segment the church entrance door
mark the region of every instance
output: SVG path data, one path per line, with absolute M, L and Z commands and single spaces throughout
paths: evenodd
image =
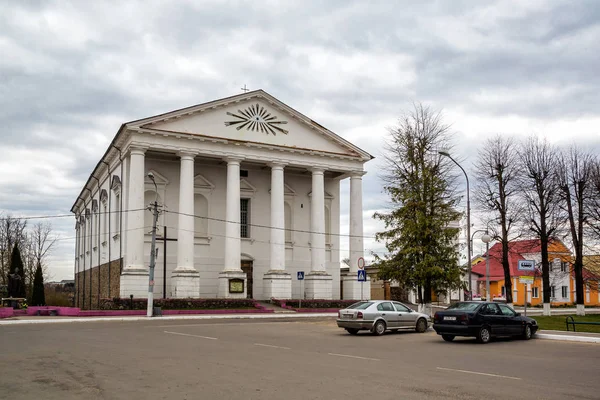
M 252 299 L 253 297 L 253 262 L 250 260 L 242 260 L 241 263 L 241 267 L 242 271 L 246 273 L 247 278 L 246 283 L 247 298 Z

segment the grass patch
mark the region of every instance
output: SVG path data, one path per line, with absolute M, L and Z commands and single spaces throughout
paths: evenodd
M 558 316 L 532 316 L 532 318 L 536 320 L 541 330 L 551 330 L 566 331 L 566 315 L 562 315 Z M 592 314 L 594 315 L 579 316 L 571 315 L 575 322 L 595 322 L 600 323 L 600 314 Z M 600 333 L 600 325 L 576 325 L 575 327 L 577 332 L 583 332 Z M 572 331 L 572 326 L 569 327 Z

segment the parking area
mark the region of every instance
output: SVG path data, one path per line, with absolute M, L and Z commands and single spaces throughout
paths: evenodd
M 379 399 L 397 398 L 410 399 L 541 398 L 545 399 L 596 398 L 600 390 L 600 383 L 596 378 L 600 357 L 600 348 L 597 344 L 571 343 L 539 340 L 521 341 L 498 340 L 482 346 L 471 339 L 460 339 L 448 344 L 433 332 L 419 334 L 410 332 L 390 333 L 377 337 L 364 333 L 352 336 L 336 326 L 334 319 L 287 320 L 250 320 L 168 321 L 157 319 L 145 322 L 94 322 L 86 323 L 1 326 L 0 350 L 4 368 L 0 376 L 0 398 L 10 392 L 10 399 L 78 399 L 82 398 L 129 399 L 229 399 L 242 397 L 246 399 L 363 399 L 375 396 Z

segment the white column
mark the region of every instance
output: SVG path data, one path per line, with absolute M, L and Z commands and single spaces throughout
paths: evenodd
M 226 206 L 226 227 L 225 231 L 226 235 L 225 244 L 224 267 L 219 276 L 218 296 L 224 298 L 246 298 L 247 289 L 246 285 L 247 281 L 245 273 L 241 269 L 241 251 L 240 228 L 240 166 L 241 158 L 227 158 L 227 183 Z M 240 281 L 243 281 L 243 290 L 238 292 L 237 288 Z M 231 288 L 235 282 L 235 291 Z
M 284 165 L 279 163 L 271 163 L 271 217 L 270 222 L 271 226 L 270 231 L 270 268 L 268 272 L 263 275 L 263 294 L 264 298 L 288 299 L 291 298 L 292 288 L 291 289 L 292 282 L 291 275 L 285 272 L 285 226 L 284 195 Z
M 326 270 L 325 229 L 325 214 L 324 209 L 325 205 L 324 176 L 324 170 L 320 168 L 312 168 L 312 175 L 311 216 L 311 271 L 305 275 L 305 285 L 306 297 L 309 299 L 333 299 L 332 276 L 328 274 Z
M 348 275 L 342 277 L 343 291 L 343 295 L 344 299 L 353 300 L 368 300 L 371 298 L 370 287 L 370 281 L 367 277 L 367 282 L 358 282 L 358 259 L 364 256 L 363 225 L 362 186 L 362 181 L 363 171 L 357 171 L 350 174 L 350 212 L 349 219 L 350 223 L 349 256 L 350 263 Z
M 324 198 L 324 169 L 314 168 L 312 171 L 312 184 L 311 207 L 311 271 L 316 271 L 323 272 L 326 270 L 325 265 L 325 237 Z
M 350 235 L 349 248 L 350 252 L 349 256 L 350 260 L 350 272 L 356 273 L 358 269 L 358 259 L 364 256 L 363 229 L 362 177 L 362 173 L 351 175 L 350 182 Z
M 127 208 L 123 213 L 126 218 L 125 232 L 123 232 L 126 238 L 125 258 L 126 262 L 121 276 L 120 289 L 120 297 L 127 297 L 132 295 L 136 298 L 146 298 L 148 294 L 148 267 L 144 262 L 144 216 L 146 212 L 144 203 L 145 171 L 145 148 L 132 147 L 130 151 L 129 174 L 127 181 L 127 189 L 122 191 L 122 195 L 127 195 Z
M 271 215 L 270 268 L 271 271 L 281 271 L 285 270 L 285 226 L 284 203 L 284 166 L 280 164 L 271 164 Z
M 180 177 L 179 200 L 178 231 L 178 241 L 177 266 L 175 271 L 195 270 L 194 265 L 194 174 L 194 154 L 180 153 Z
M 127 252 L 126 257 L 127 261 L 126 268 L 132 269 L 145 269 L 143 253 L 144 245 L 144 216 L 145 212 L 144 195 L 145 149 L 139 148 L 132 148 L 130 154 L 130 164 L 128 193 L 127 228 Z

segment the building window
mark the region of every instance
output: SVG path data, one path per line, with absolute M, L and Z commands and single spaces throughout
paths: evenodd
M 250 199 L 240 199 L 240 238 L 250 238 Z
M 561 293 L 563 298 L 567 298 L 568 296 L 568 286 L 562 286 L 562 293 Z
M 502 297 L 505 297 L 505 292 L 506 294 L 505 290 L 505 286 L 502 286 L 501 289 L 501 293 Z
M 292 212 L 290 204 L 286 202 L 284 205 L 285 230 L 285 242 L 291 244 L 292 242 Z
M 532 290 L 532 297 L 534 298 L 538 298 L 539 296 L 538 287 L 533 287 Z
M 555 286 L 551 286 L 551 297 L 554 298 L 556 297 L 555 292 Z
M 115 193 L 114 202 L 115 200 L 114 207 L 113 221 L 114 221 L 112 228 L 115 233 L 120 233 L 121 225 L 120 227 L 121 215 L 121 204 L 120 193 Z
M 326 244 L 331 244 L 331 215 L 329 207 L 325 206 L 324 212 L 325 220 L 325 240 Z
M 103 215 L 102 220 L 103 218 L 102 229 L 102 239 L 103 243 L 106 243 L 108 239 L 108 210 L 107 205 L 105 202 L 103 205 Z
M 195 194 L 194 212 L 195 216 L 194 221 L 194 229 L 196 237 L 204 237 L 208 236 L 208 201 L 206 197 L 201 194 Z
M 562 261 L 561 264 L 561 272 L 568 272 L 568 262 Z

